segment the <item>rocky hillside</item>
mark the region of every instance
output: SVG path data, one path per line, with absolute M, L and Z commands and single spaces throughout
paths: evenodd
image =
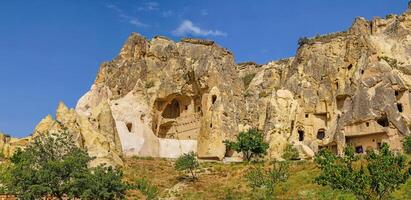
M 377 147 L 385 141 L 395 150 L 401 150 L 401 139 L 410 133 L 410 128 L 411 50 L 411 9 L 399 16 L 393 15 L 368 21 L 363 18 L 355 19 L 352 26 L 346 31 L 299 40 L 299 47 L 294 57 L 259 65 L 251 62 L 236 64 L 232 53 L 211 41 L 198 39 L 183 39 L 178 42 L 159 36 L 149 40 L 136 33 L 131 34 L 115 59 L 102 64 L 92 87 L 79 101 L 74 111 L 59 105 L 56 121 L 47 116 L 37 127 L 32 136 L 65 128 L 78 138 L 78 143 L 98 158 L 98 163 L 105 162 L 121 165 L 121 157 L 135 155 L 174 158 L 188 151 L 194 151 L 203 159 L 220 159 L 239 156 L 226 151 L 223 141 L 227 139 L 232 140 L 238 132 L 254 127 L 263 131 L 270 145 L 269 158 L 279 158 L 286 144 L 291 143 L 299 150 L 302 158 L 310 158 L 319 148 L 328 148 L 339 154 L 347 143 L 354 145 L 358 154 Z M 1 139 L 0 146 L 9 155 L 17 144 L 29 141 L 31 137 L 24 139 Z

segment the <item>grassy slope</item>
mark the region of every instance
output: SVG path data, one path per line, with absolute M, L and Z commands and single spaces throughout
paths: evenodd
M 124 170 L 126 175 L 130 180 L 141 177 L 147 177 L 150 181 L 158 186 L 160 191 L 160 197 L 175 197 L 175 199 L 208 199 L 228 199 L 229 196 L 233 199 L 255 199 L 244 179 L 244 174 L 252 164 L 248 165 L 243 163 L 227 164 L 212 162 L 203 162 L 199 171 L 199 180 L 195 182 L 188 180 L 185 175 L 175 171 L 173 167 L 173 161 L 161 159 L 145 158 L 133 158 L 126 161 L 127 165 Z M 355 199 L 352 195 L 346 194 L 336 191 L 334 191 L 330 188 L 317 185 L 313 182 L 314 178 L 318 175 L 319 171 L 312 162 L 301 162 L 293 162 L 290 167 L 290 176 L 287 182 L 280 184 L 276 189 L 278 199 Z M 392 199 L 411 199 L 411 179 L 399 190 L 395 192 Z M 128 194 L 130 199 L 136 198 L 141 199 L 142 195 L 136 192 Z M 174 188 L 172 192 L 170 192 L 170 188 Z

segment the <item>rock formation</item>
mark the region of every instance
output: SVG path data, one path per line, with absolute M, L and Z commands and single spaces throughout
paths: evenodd
M 310 158 L 321 148 L 328 148 L 340 155 L 347 144 L 353 145 L 358 153 L 377 148 L 384 142 L 389 143 L 394 150 L 400 151 L 402 137 L 410 135 L 411 113 L 410 100 L 411 80 L 411 8 L 399 16 L 393 15 L 368 21 L 358 17 L 347 31 L 300 39 L 296 56 L 262 65 L 251 62 L 235 64 L 232 53 L 211 41 L 198 39 L 182 39 L 179 43 L 160 36 L 149 40 L 136 33 L 131 34 L 118 55 L 114 60 L 102 64 L 95 81 L 90 90 L 79 100 L 75 110 L 70 110 L 61 104 L 57 111 L 56 121 L 48 117 L 41 121 L 32 136 L 65 127 L 76 136 L 78 144 L 98 158 L 98 163 L 106 162 L 121 164 L 120 156 L 148 156 L 174 158 L 189 151 L 196 151 L 199 158 L 220 160 L 227 156 L 223 140 L 232 139 L 240 131 L 253 127 L 263 131 L 270 146 L 268 157 L 279 158 L 287 143 L 293 144 L 300 152 L 301 158 Z M 1 136 L 0 147 L 10 148 L 10 139 Z

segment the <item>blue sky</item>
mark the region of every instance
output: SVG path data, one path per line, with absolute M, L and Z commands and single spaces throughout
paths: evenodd
M 0 8 L 0 130 L 16 137 L 29 135 L 37 123 L 48 114 L 54 114 L 58 101 L 64 101 L 69 107 L 74 107 L 77 101 L 92 85 L 100 63 L 110 60 L 116 56 L 125 40 L 131 32 L 138 32 L 150 38 L 156 35 L 163 35 L 176 40 L 184 36 L 207 38 L 214 40 L 234 53 L 236 62 L 251 61 L 262 63 L 294 55 L 299 37 L 346 30 L 351 24 L 355 17 L 360 16 L 370 19 L 374 16 L 384 16 L 390 13 L 401 14 L 406 8 L 408 0 L 291 0 L 275 1 L 261 0 L 257 1 L 221 0 L 196 1 L 192 0 L 161 1 L 131 0 L 95 0 L 73 0 L 69 1 L 57 0 L 1 0 Z

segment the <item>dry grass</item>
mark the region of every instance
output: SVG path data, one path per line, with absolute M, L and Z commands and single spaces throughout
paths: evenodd
M 179 173 L 174 170 L 173 161 L 161 159 L 142 159 L 134 158 L 128 160 L 124 169 L 126 177 L 131 181 L 143 177 L 147 177 L 151 182 L 159 187 L 160 193 L 159 197 L 168 197 L 173 196 L 179 199 L 226 199 L 229 197 L 236 199 L 254 199 L 254 195 L 247 185 L 244 176 L 248 169 L 254 165 L 260 165 L 262 164 L 250 164 L 240 163 L 226 164 L 214 162 L 205 162 L 201 163 L 201 169 L 198 170 L 199 180 L 193 182 L 184 175 Z M 317 199 L 316 196 L 320 195 L 324 188 L 313 183 L 313 179 L 318 172 L 313 163 L 309 162 L 294 162 L 290 167 L 290 177 L 287 182 L 278 186 L 277 191 L 279 199 Z M 331 189 L 325 188 L 328 194 L 333 194 L 327 198 L 319 198 L 322 199 L 334 199 L 343 195 L 336 193 L 334 194 Z M 182 185 L 178 191 L 171 194 L 168 190 L 177 184 Z M 142 195 L 134 191 L 129 194 L 129 198 L 142 198 Z
M 269 165 L 259 163 L 255 164 L 237 163 L 229 164 L 225 164 L 217 162 L 202 162 L 199 171 L 198 169 L 199 180 L 194 182 L 186 177 L 189 177 L 174 170 L 173 161 L 162 159 L 151 159 L 133 158 L 126 161 L 126 165 L 124 169 L 126 177 L 130 180 L 143 177 L 147 177 L 151 182 L 159 187 L 160 192 L 159 197 L 166 199 L 170 197 L 175 197 L 174 199 L 210 200 L 215 199 L 257 199 L 252 191 L 248 187 L 244 176 L 248 169 L 254 165 Z M 276 189 L 277 199 L 310 199 L 314 200 L 321 199 L 326 200 L 341 199 L 352 200 L 356 199 L 351 195 L 335 191 L 328 187 L 319 186 L 313 182 L 319 172 L 314 163 L 307 161 L 297 161 L 290 164 L 290 175 L 287 182 L 279 184 Z M 411 199 L 411 181 L 408 181 L 400 190 L 394 193 L 392 199 Z M 127 199 L 143 199 L 142 195 L 135 191 L 131 191 Z M 174 187 L 174 192 L 168 191 Z

